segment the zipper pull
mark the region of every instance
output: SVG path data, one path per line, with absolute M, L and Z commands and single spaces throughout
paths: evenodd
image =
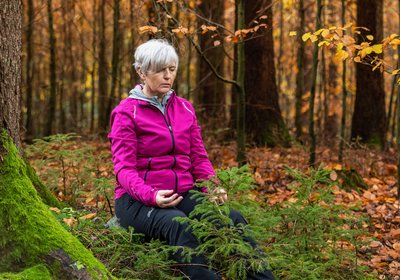
M 169 130 L 172 132 L 172 127 L 170 126 L 168 126 Z

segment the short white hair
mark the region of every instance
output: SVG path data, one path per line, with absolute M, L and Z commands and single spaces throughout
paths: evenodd
M 150 71 L 158 72 L 167 66 L 175 63 L 175 66 L 178 67 L 179 59 L 175 48 L 171 45 L 166 40 L 162 39 L 152 39 L 138 46 L 134 55 L 135 61 L 133 65 L 136 71 L 141 70 L 143 74 L 147 74 L 149 70 Z

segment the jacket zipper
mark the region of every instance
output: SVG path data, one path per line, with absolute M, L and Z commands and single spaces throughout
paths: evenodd
M 169 131 L 171 136 L 172 142 L 172 148 L 170 152 L 174 159 L 174 162 L 171 168 L 172 172 L 173 171 L 175 178 L 175 187 L 174 189 L 176 194 L 178 191 L 178 177 L 176 172 L 174 169 L 174 168 L 176 164 L 176 159 L 175 155 L 172 155 L 175 149 L 175 141 L 173 132 L 170 119 L 168 114 L 167 113 L 167 109 L 169 105 L 172 101 L 173 96 L 166 105 L 164 112 L 164 114 L 159 110 L 157 109 L 162 115 Z M 144 182 L 146 179 L 146 177 L 149 170 L 147 170 L 144 177 Z M 165 116 L 165 113 L 168 117 L 168 122 L 167 119 Z M 151 160 L 149 158 L 149 167 L 150 165 Z
M 169 105 L 172 101 L 171 99 L 170 99 L 165 108 L 165 110 L 163 116 L 166 123 L 170 132 L 172 141 L 172 149 L 170 153 L 172 155 L 175 149 L 175 140 L 173 132 L 169 115 L 167 110 Z M 175 178 L 175 193 L 179 192 L 178 191 L 178 177 L 176 172 L 174 169 L 176 165 L 176 159 L 175 155 L 173 155 L 174 161 L 171 170 L 173 171 Z M 167 115 L 168 119 L 168 121 L 167 122 L 167 118 L 164 116 Z
M 148 160 L 148 166 L 144 176 L 144 182 L 146 182 L 146 180 L 149 170 L 150 172 L 152 158 L 151 156 Z

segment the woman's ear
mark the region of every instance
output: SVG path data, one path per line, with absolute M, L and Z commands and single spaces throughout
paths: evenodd
M 140 67 L 137 71 L 138 74 L 141 80 L 144 80 L 145 78 L 145 76 L 142 71 Z

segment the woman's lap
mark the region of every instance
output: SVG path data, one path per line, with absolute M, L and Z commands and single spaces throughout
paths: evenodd
M 120 198 L 116 200 L 115 206 L 116 214 L 122 227 L 132 226 L 136 232 L 145 234 L 149 237 L 163 240 L 168 239 L 168 229 L 171 227 L 176 227 L 181 224 L 173 219 L 176 217 L 184 217 L 189 215 L 200 202 L 193 197 L 193 193 L 188 193 L 184 194 L 184 198 L 175 208 L 159 208 L 147 206 L 136 200 L 126 193 Z M 235 224 L 242 223 L 247 223 L 241 214 L 237 211 L 231 209 L 229 215 Z

